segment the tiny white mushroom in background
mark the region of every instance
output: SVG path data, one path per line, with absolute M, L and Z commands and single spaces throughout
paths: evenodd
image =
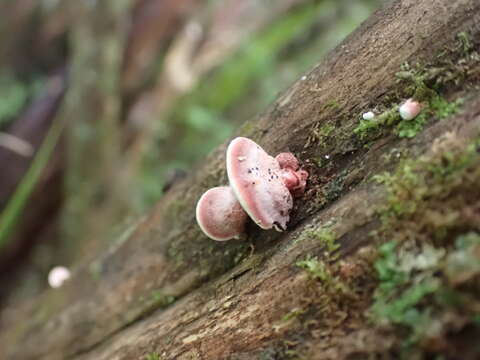
M 422 108 L 422 105 L 418 102 L 411 98 L 407 100 L 399 107 L 399 112 L 402 119 L 407 120 L 411 120 L 415 118 L 420 112 Z
M 362 118 L 365 120 L 373 120 L 375 116 L 375 114 L 371 111 L 367 112 L 362 114 Z
M 327 161 L 330 157 L 330 155 L 325 155 L 326 156 L 324 156 L 326 160 L 327 158 Z
M 70 278 L 70 271 L 65 267 L 61 266 L 57 266 L 53 268 L 49 271 L 48 277 L 48 281 L 49 285 L 53 288 L 59 288 L 64 282 Z
M 301 77 L 302 82 L 303 81 L 307 79 L 307 76 L 305 75 Z

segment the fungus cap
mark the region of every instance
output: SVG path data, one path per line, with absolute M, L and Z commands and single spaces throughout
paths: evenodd
M 49 285 L 53 288 L 58 288 L 62 286 L 64 282 L 68 280 L 70 277 L 70 272 L 67 267 L 61 266 L 57 266 L 53 268 L 49 271 L 48 277 L 48 281 Z
M 399 112 L 402 119 L 407 120 L 411 120 L 415 118 L 420 112 L 422 109 L 422 105 L 418 102 L 410 98 L 405 101 L 399 108 Z
M 238 200 L 243 208 L 256 224 L 264 229 L 270 229 L 274 227 L 278 230 L 284 230 L 289 219 L 289 212 L 293 205 L 293 200 L 291 195 L 282 178 L 282 172 L 278 161 L 263 150 L 260 146 L 250 139 L 242 137 L 238 137 L 231 141 L 227 149 L 226 161 L 228 178 L 231 186 Z
M 203 194 L 197 203 L 196 212 L 196 216 L 197 222 L 204 233 L 213 240 L 222 241 L 228 240 L 234 238 L 239 238 L 240 234 L 243 233 L 247 215 L 229 186 L 223 186 L 210 189 Z

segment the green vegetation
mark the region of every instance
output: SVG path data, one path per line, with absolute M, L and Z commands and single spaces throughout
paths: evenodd
M 151 300 L 155 305 L 157 307 L 162 308 L 160 307 L 165 307 L 175 302 L 176 298 L 173 296 L 169 295 L 165 295 L 162 291 L 158 290 L 153 290 L 151 293 Z
M 288 322 L 299 317 L 301 315 L 305 313 L 305 310 L 303 309 L 295 308 L 284 315 L 281 320 L 283 322 Z
M 306 270 L 313 279 L 317 279 L 323 281 L 321 282 L 330 283 L 332 280 L 332 275 L 327 267 L 323 261 L 319 261 L 317 257 L 309 257 L 304 260 L 296 262 L 296 266 Z
M 150 353 L 145 356 L 145 360 L 162 360 L 162 359 L 159 353 L 157 352 L 154 352 Z
M 413 353 L 437 352 L 429 347 L 432 341 L 449 342 L 449 336 L 469 327 L 480 327 L 476 321 L 480 304 L 477 284 L 480 277 L 480 236 L 477 217 L 461 215 L 473 210 L 480 195 L 480 155 L 477 151 L 478 142 L 467 144 L 451 134 L 439 140 L 431 155 L 414 160 L 410 159 L 401 162 L 396 171 L 375 176 L 376 181 L 385 185 L 387 203 L 379 212 L 383 225 L 375 234 L 378 240 L 389 240 L 379 248 L 379 256 L 374 265 L 379 282 L 370 311 L 372 320 L 379 326 L 394 329 L 398 335 L 400 349 L 405 355 L 413 357 Z
M 336 243 L 337 237 L 336 233 L 332 229 L 332 225 L 329 221 L 328 223 L 318 227 L 314 227 L 310 228 L 304 230 L 301 236 L 295 240 L 296 242 L 301 241 L 308 239 L 320 243 L 324 248 L 326 252 L 330 255 L 338 249 L 340 248 L 340 244 Z
M 30 97 L 38 92 L 42 85 L 42 81 L 39 79 L 29 82 L 23 82 L 11 73 L 6 71 L 0 71 L 0 129 L 2 129 L 18 116 L 21 111 Z
M 33 191 L 35 186 L 39 180 L 43 170 L 47 164 L 53 151 L 59 140 L 63 125 L 60 121 L 56 121 L 52 125 L 47 134 L 40 148 L 36 154 L 28 170 L 3 210 L 0 214 L 0 249 L 7 245 L 10 235 L 21 216 L 23 210 L 27 205 L 29 198 Z
M 387 204 L 381 211 L 382 218 L 386 221 L 404 216 L 408 216 L 419 212 L 424 206 L 428 206 L 433 199 L 441 196 L 441 191 L 450 191 L 451 187 L 459 187 L 458 181 L 464 178 L 467 182 L 471 181 L 469 170 L 480 161 L 477 151 L 475 142 L 464 149 L 459 148 L 455 150 L 436 154 L 432 159 L 423 157 L 417 160 L 407 159 L 402 162 L 394 173 L 386 172 L 373 177 L 374 181 L 385 185 L 387 192 Z M 456 141 L 453 139 L 445 139 L 445 141 Z M 458 146 L 463 146 L 459 142 Z
M 445 99 L 440 93 L 444 93 L 447 85 L 457 86 L 459 82 L 465 75 L 465 71 L 470 67 L 476 65 L 480 62 L 480 55 L 475 51 L 468 33 L 458 33 L 456 46 L 452 49 L 447 50 L 456 61 L 442 62 L 443 56 L 439 56 L 439 61 L 435 64 L 416 64 L 412 66 L 408 63 L 404 63 L 396 74 L 399 89 L 392 95 L 386 110 L 371 120 L 361 119 L 354 131 L 362 140 L 381 135 L 385 128 L 395 125 L 394 132 L 399 138 L 412 138 L 422 131 L 424 127 L 431 119 L 440 120 L 459 112 L 464 99 L 456 99 L 450 102 Z M 414 120 L 402 120 L 398 113 L 399 101 L 410 97 L 420 102 L 424 107 L 421 113 Z M 396 103 L 392 106 L 392 100 Z
M 449 251 L 450 246 L 445 244 L 436 248 L 430 244 L 416 244 L 412 242 L 406 242 L 400 245 L 395 242 L 389 242 L 382 245 L 379 251 L 380 256 L 375 265 L 380 283 L 374 295 L 374 302 L 371 308 L 372 318 L 378 325 L 394 325 L 408 334 L 402 346 L 405 350 L 409 350 L 414 345 L 434 337 L 447 336 L 450 327 L 454 321 L 454 317 L 475 324 L 473 320 L 478 316 L 477 308 L 480 304 L 475 297 L 475 289 L 467 287 L 474 279 L 480 275 L 480 237 L 478 233 L 471 232 L 457 237 L 453 248 Z
M 337 237 L 334 231 L 329 227 L 323 226 L 318 229 L 314 230 L 308 230 L 305 232 L 306 236 L 319 241 L 322 245 L 323 244 L 328 252 L 331 253 L 338 249 L 340 246 L 337 242 L 336 244 Z
M 398 122 L 401 118 L 398 112 L 398 104 L 392 107 L 394 108 L 389 109 L 374 117 L 374 119 L 370 120 L 361 119 L 359 125 L 354 129 L 354 133 L 358 135 L 362 139 L 366 138 L 372 134 L 376 134 L 381 129 L 385 126 L 390 126 Z
M 382 113 L 371 120 L 361 120 L 358 126 L 354 129 L 354 133 L 358 135 L 360 139 L 364 139 L 370 136 L 378 134 L 385 127 L 390 127 L 396 124 L 394 131 L 397 136 L 401 138 L 412 138 L 422 131 L 428 120 L 432 118 L 438 120 L 444 119 L 458 112 L 463 103 L 463 99 L 459 99 L 449 102 L 440 96 L 433 92 L 433 96 L 424 102 L 424 108 L 418 116 L 411 120 L 402 120 L 398 111 L 398 105 L 395 105 L 393 108 Z

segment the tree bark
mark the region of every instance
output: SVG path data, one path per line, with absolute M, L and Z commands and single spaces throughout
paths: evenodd
M 473 60 L 458 82 L 446 82 L 439 88 L 445 97 L 467 96 L 464 114 L 441 122 L 430 122 L 424 131 L 412 139 L 400 139 L 387 129 L 366 142 L 354 132 L 362 113 L 376 107 L 389 106 L 412 94 L 395 76 L 404 63 L 437 64 L 443 51 L 442 63 L 456 64 L 460 58 L 456 36 L 463 32 L 470 34 L 475 51 L 479 49 L 480 25 L 480 3 L 474 0 L 427 0 L 423 1 L 399 0 L 378 11 L 310 72 L 296 82 L 260 117 L 243 125 L 236 134 L 252 138 L 272 154 L 288 150 L 297 154 L 311 174 L 306 194 L 296 202 L 287 232 L 262 231 L 250 223 L 247 230 L 248 241 L 215 242 L 206 238 L 195 223 L 194 208 L 199 196 L 210 187 L 226 183 L 224 145 L 215 150 L 189 177 L 169 190 L 150 214 L 125 231 L 108 251 L 76 268 L 72 279 L 61 289 L 50 291 L 1 312 L 0 347 L 8 359 L 141 359 L 156 352 L 159 359 L 250 359 L 295 357 L 291 349 L 303 348 L 309 358 L 346 358 L 360 348 L 358 338 L 380 352 L 389 345 L 389 341 L 375 342 L 374 332 L 363 335 L 368 323 L 364 313 L 369 306 L 376 283 L 371 271 L 372 252 L 370 232 L 380 227 L 376 211 L 386 203 L 382 186 L 368 181 L 373 175 L 392 168 L 398 160 L 381 157 L 390 153 L 407 151 L 412 158 L 431 152 L 435 140 L 450 131 L 465 144 L 478 136 L 480 124 L 480 103 L 472 97 L 478 87 L 479 63 Z M 306 273 L 294 266 L 298 261 L 310 256 L 324 256 L 324 245 L 305 235 L 312 229 L 331 222 L 341 245 L 340 257 L 363 270 L 353 281 L 362 283 L 361 290 L 347 296 L 337 289 L 319 288 Z M 295 314 L 296 309 L 307 309 L 308 333 L 285 314 Z M 320 129 L 331 124 L 332 131 L 325 136 Z M 324 311 L 326 303 L 334 309 Z

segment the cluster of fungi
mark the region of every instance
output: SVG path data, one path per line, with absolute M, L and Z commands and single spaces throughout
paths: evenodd
M 229 186 L 222 186 L 211 188 L 202 195 L 197 204 L 196 211 L 197 222 L 204 233 L 212 239 L 222 241 L 240 237 L 244 230 L 248 216 L 259 226 L 263 229 L 269 229 L 274 228 L 279 231 L 285 230 L 293 204 L 293 198 L 303 195 L 309 173 L 300 168 L 297 158 L 291 153 L 280 153 L 275 158 L 271 156 L 255 142 L 245 137 L 238 137 L 231 141 L 227 149 L 226 158 L 226 163 Z

